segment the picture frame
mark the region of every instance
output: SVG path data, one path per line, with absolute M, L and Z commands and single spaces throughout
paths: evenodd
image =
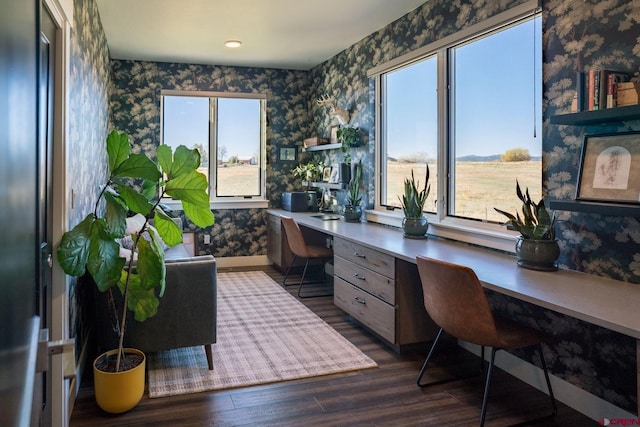
M 592 135 L 585 135 L 583 144 L 576 193 L 576 200 L 593 201 L 615 203 L 640 204 L 640 138 L 640 132 L 616 133 Z
M 337 144 L 338 142 L 337 132 L 340 127 L 339 125 L 335 125 L 330 127 L 330 138 L 329 143 L 332 144 Z
M 331 177 L 332 168 L 328 166 L 327 166 L 323 168 L 322 181 L 325 182 L 329 182 Z
M 339 172 L 340 172 L 338 167 L 333 167 L 329 168 L 331 169 L 330 177 L 328 181 L 330 183 L 334 183 L 332 184 L 339 183 Z
M 297 160 L 297 149 L 294 147 L 281 147 L 279 151 L 279 160 L 281 161 L 285 161 L 287 162 L 292 161 L 292 162 Z

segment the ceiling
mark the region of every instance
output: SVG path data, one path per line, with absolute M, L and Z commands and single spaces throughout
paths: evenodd
M 307 70 L 319 64 L 423 4 L 425 0 L 186 0 L 96 0 L 112 58 L 140 60 Z M 224 41 L 231 39 L 244 42 L 238 50 L 224 47 Z

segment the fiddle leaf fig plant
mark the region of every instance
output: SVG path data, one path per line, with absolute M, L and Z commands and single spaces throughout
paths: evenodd
M 545 206 L 543 198 L 536 204 L 531 198 L 527 187 L 524 193 L 516 180 L 516 192 L 517 196 L 522 202 L 522 217 L 517 210 L 515 215 L 496 208 L 493 209 L 505 216 L 509 219 L 504 225 L 510 226 L 515 230 L 521 233 L 523 239 L 542 240 L 555 240 L 555 213 L 550 213 Z
M 165 288 L 165 266 L 163 242 L 170 247 L 182 242 L 182 230 L 163 209 L 160 202 L 163 197 L 168 196 L 181 201 L 186 216 L 197 226 L 206 227 L 213 224 L 214 216 L 210 209 L 207 191 L 208 184 L 205 175 L 197 171 L 201 160 L 198 150 L 179 146 L 173 154 L 170 146 L 162 145 L 157 150 L 157 163 L 142 154 L 132 154 L 127 134 L 114 131 L 108 135 L 106 142 L 109 174 L 99 193 L 92 212 L 72 229 L 64 233 L 57 251 L 57 259 L 65 273 L 74 276 L 83 276 L 87 271 L 101 292 L 117 290 L 121 293 L 123 302 L 122 313 L 117 313 L 119 341 L 116 371 L 120 370 L 120 365 L 128 309 L 137 321 L 143 321 L 155 315 Z M 132 234 L 133 245 L 130 256 L 126 259 L 120 256 L 120 246 L 118 239 L 124 238 L 127 225 L 127 217 L 130 212 L 142 215 L 144 223 L 137 232 Z M 149 225 L 152 219 L 155 226 Z

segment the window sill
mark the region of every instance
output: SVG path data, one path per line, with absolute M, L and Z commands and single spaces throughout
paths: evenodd
M 495 224 L 481 223 L 474 221 L 462 220 L 455 218 L 448 218 L 440 222 L 436 221 L 434 215 L 427 215 L 429 222 L 429 227 L 428 234 L 440 237 L 472 244 L 497 250 L 514 253 L 515 249 L 515 244 L 518 233 L 508 231 L 503 227 Z M 401 228 L 403 217 L 400 209 L 394 213 L 375 210 L 366 210 L 365 215 L 367 222 L 373 222 L 389 226 Z
M 248 199 L 247 200 L 219 201 L 209 203 L 212 210 L 230 209 L 263 209 L 269 207 L 269 202 L 266 200 L 258 200 Z M 175 210 L 182 210 L 182 205 L 180 201 L 166 199 L 162 201 L 163 204 Z

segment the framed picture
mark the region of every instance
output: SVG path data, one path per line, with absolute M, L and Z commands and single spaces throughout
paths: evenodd
M 331 170 L 330 177 L 328 181 L 330 183 L 338 183 L 339 181 L 339 168 L 337 167 L 332 167 Z
M 629 132 L 624 133 L 593 135 L 585 136 L 582 150 L 579 174 L 577 186 L 576 199 L 617 203 L 640 203 L 640 132 Z
M 339 125 L 335 125 L 330 128 L 330 139 L 329 143 L 332 144 L 337 144 L 338 142 L 337 132 L 340 127 Z
M 294 146 L 294 148 L 288 147 L 281 147 L 279 153 L 279 160 L 282 161 L 294 161 L 296 160 L 296 156 L 297 150 Z
M 332 168 L 328 166 L 326 168 L 325 166 L 323 170 L 322 181 L 325 182 L 329 182 L 331 177 Z

